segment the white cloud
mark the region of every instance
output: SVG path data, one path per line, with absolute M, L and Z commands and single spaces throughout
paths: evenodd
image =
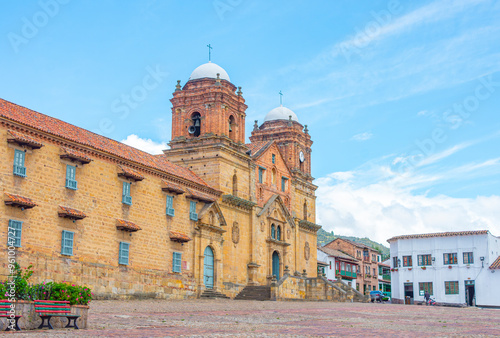
M 319 179 L 317 194 L 318 223 L 327 231 L 333 230 L 337 234 L 367 237 L 387 245 L 386 240 L 395 235 L 449 231 L 488 229 L 495 235 L 500 235 L 500 196 L 479 196 L 475 198 L 457 198 L 441 195 L 433 197 L 429 197 L 424 194 L 414 194 L 408 189 L 390 181 L 365 185 L 361 187 L 356 187 L 350 182 L 337 182 Z M 340 172 L 337 176 L 343 176 Z
M 419 165 L 417 166 L 423 166 L 427 165 L 432 164 L 448 157 L 476 143 L 474 142 L 463 142 L 445 150 L 425 158 L 417 164 Z
M 369 132 L 365 132 L 363 133 L 357 134 L 351 137 L 351 140 L 360 141 L 364 141 L 368 140 L 372 138 L 373 134 Z
M 127 138 L 121 141 L 123 143 L 133 147 L 149 153 L 154 155 L 158 154 L 162 154 L 162 150 L 169 148 L 167 144 L 163 142 L 164 143 L 158 143 L 150 139 L 144 139 L 134 134 L 132 134 L 127 136 Z

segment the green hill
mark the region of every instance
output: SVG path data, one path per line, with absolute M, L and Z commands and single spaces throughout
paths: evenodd
M 378 251 L 382 254 L 382 262 L 390 257 L 390 252 L 389 248 L 379 243 L 373 241 L 368 238 L 361 238 L 350 236 L 338 236 L 333 234 L 333 231 L 330 233 L 322 229 L 317 232 L 317 241 L 318 247 L 328 243 L 332 241 L 337 238 L 345 239 L 360 243 L 368 246 Z

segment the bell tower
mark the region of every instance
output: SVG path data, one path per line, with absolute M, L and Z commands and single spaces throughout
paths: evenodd
M 195 69 L 183 88 L 178 80 L 172 100 L 172 139 L 169 144 L 170 149 L 163 151 L 169 161 L 190 169 L 212 187 L 221 191 L 225 194 L 232 195 L 250 200 L 253 194 L 250 187 L 250 177 L 248 148 L 244 145 L 245 137 L 245 113 L 247 106 L 242 95 L 241 87 L 238 88 L 232 84 L 226 70 L 212 62 L 208 62 Z
M 281 106 L 272 110 L 266 115 L 264 123 L 259 127 L 256 121 L 250 138 L 251 142 L 266 141 L 275 140 L 287 164 L 293 175 L 306 181 L 312 184 L 311 167 L 311 147 L 313 143 L 307 129 L 307 124 L 305 127 L 299 123 L 297 116 L 293 111 L 285 107 Z
M 245 139 L 245 111 L 247 107 L 242 96 L 241 86 L 236 93 L 236 88 L 230 81 L 229 77 L 223 68 L 213 63 L 209 62 L 195 69 L 187 82 L 182 89 L 179 80 L 171 100 L 172 106 L 172 140 L 170 144 L 172 149 L 189 146 L 199 141 L 207 143 L 209 139 L 226 139 L 236 144 L 243 144 Z

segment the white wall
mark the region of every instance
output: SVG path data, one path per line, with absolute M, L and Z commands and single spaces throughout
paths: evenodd
M 336 280 L 335 275 L 335 261 L 334 257 L 331 257 L 322 251 L 318 250 L 317 251 L 317 260 L 322 261 L 328 264 L 329 264 L 325 269 L 326 274 L 326 278 L 330 280 Z M 330 263 L 331 264 L 331 268 L 330 270 Z
M 317 252 L 317 259 L 318 261 L 322 261 L 330 265 L 326 267 L 325 268 L 326 278 L 332 281 L 337 280 L 337 279 L 335 275 L 335 258 L 328 255 L 322 251 L 318 249 Z M 348 285 L 350 281 L 351 283 L 351 287 L 355 289 L 356 289 L 356 279 L 350 280 L 345 279 L 341 281 Z M 330 268 L 331 265 L 331 270 Z
M 413 283 L 414 299 L 422 302 L 424 297 L 419 295 L 419 282 L 433 282 L 433 297 L 437 302 L 462 304 L 466 302 L 465 297 L 465 280 L 475 280 L 476 304 L 481 305 L 494 305 L 483 303 L 488 301 L 500 307 L 500 302 L 498 289 L 500 284 L 493 284 L 494 282 L 498 283 L 497 274 L 500 278 L 500 270 L 493 273 L 487 268 L 498 256 L 498 245 L 499 239 L 490 235 L 476 235 L 472 236 L 434 237 L 424 238 L 402 239 L 390 242 L 391 252 L 391 268 L 394 268 L 392 257 L 397 256 L 401 261 L 401 265 L 396 272 L 391 272 L 391 284 L 393 298 L 404 299 L 404 283 Z M 458 264 L 454 264 L 451 269 L 444 265 L 443 258 L 443 253 L 457 253 Z M 431 266 L 427 266 L 425 271 L 418 264 L 418 256 L 422 254 L 431 254 L 434 260 Z M 454 295 L 445 295 L 445 281 L 458 281 L 459 293 Z M 474 258 L 474 263 L 468 266 L 463 263 L 463 252 L 473 252 Z M 413 267 L 403 267 L 403 256 L 412 255 Z M 484 262 L 480 261 L 480 257 L 484 257 Z

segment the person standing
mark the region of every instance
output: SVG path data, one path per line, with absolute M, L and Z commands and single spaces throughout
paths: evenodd
M 427 306 L 428 304 L 429 306 L 430 294 L 427 290 L 424 295 L 424 298 Z

